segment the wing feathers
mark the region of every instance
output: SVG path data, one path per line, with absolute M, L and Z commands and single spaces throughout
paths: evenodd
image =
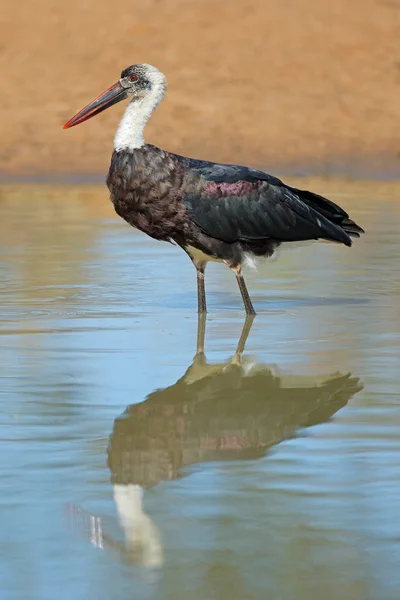
M 333 202 L 313 193 L 286 185 L 278 179 L 260 171 L 239 166 L 209 163 L 185 159 L 184 167 L 187 174 L 183 192 L 183 199 L 194 222 L 208 235 L 227 242 L 243 241 L 248 243 L 271 239 L 278 241 L 300 241 L 318 239 L 324 239 L 340 242 L 348 246 L 352 244 L 350 237 L 358 237 L 364 231 L 349 218 L 344 210 Z

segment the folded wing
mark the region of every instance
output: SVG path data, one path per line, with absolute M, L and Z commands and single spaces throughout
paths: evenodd
M 183 200 L 194 222 L 208 235 L 227 242 L 243 241 L 250 244 L 269 239 L 280 241 L 298 241 L 324 239 L 351 245 L 351 237 L 358 237 L 364 231 L 351 220 L 343 209 L 331 201 L 310 192 L 297 189 L 286 185 L 277 178 L 257 170 L 234 165 L 225 165 L 185 159 L 185 176 Z

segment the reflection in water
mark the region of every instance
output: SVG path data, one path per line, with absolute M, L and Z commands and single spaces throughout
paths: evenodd
M 276 369 L 260 364 L 246 362 L 242 354 L 252 323 L 252 317 L 247 317 L 234 357 L 223 364 L 207 364 L 204 352 L 205 318 L 199 316 L 197 351 L 193 361 L 185 373 L 175 384 L 149 394 L 144 402 L 132 405 L 115 421 L 108 448 L 108 461 L 118 517 L 125 536 L 125 544 L 119 544 L 104 532 L 101 519 L 75 508 L 72 513 L 77 521 L 86 526 L 92 543 L 98 548 L 111 547 L 118 549 L 127 559 L 150 567 L 161 566 L 163 561 L 161 539 L 158 530 L 143 508 L 143 488 L 153 487 L 160 482 L 184 476 L 184 469 L 200 462 L 256 459 L 264 455 L 270 447 L 293 436 L 297 429 L 314 425 L 326 421 L 349 401 L 363 387 L 357 378 L 339 374 L 319 377 L 281 376 Z

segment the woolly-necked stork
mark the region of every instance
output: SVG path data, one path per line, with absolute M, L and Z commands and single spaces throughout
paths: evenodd
M 242 273 L 242 267 L 248 257 L 270 257 L 281 243 L 322 239 L 352 246 L 351 237 L 359 237 L 363 231 L 341 207 L 319 195 L 287 185 L 277 178 L 261 171 L 243 166 L 216 163 L 184 157 L 145 143 L 143 133 L 147 121 L 164 96 L 167 86 L 165 77 L 156 67 L 146 64 L 137 64 L 124 69 L 119 80 L 69 120 L 63 128 L 69 128 L 83 122 L 124 99 L 131 98 L 115 135 L 114 148 L 107 183 L 116 212 L 131 225 L 157 240 L 175 242 L 189 255 L 197 271 L 198 313 L 206 312 L 204 273 L 208 260 L 223 262 L 235 273 L 247 314 L 255 314 Z

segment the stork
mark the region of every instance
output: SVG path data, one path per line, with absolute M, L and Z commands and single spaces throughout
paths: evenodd
M 256 169 L 230 164 L 223 164 L 183 157 L 144 142 L 144 128 L 153 111 L 161 102 L 167 88 L 166 77 L 156 67 L 146 64 L 135 64 L 123 70 L 118 81 L 76 114 L 63 126 L 66 130 L 89 119 L 122 100 L 131 98 L 114 137 L 114 149 L 107 178 L 107 184 L 116 213 L 131 225 L 154 239 L 178 244 L 188 255 L 197 270 L 198 313 L 206 313 L 206 298 L 204 280 L 205 267 L 209 261 L 218 261 L 228 266 L 235 273 L 247 315 L 255 315 L 254 309 L 242 273 L 242 268 L 248 258 L 272 256 L 281 244 L 310 240 L 326 240 L 351 246 L 353 237 L 359 237 L 363 231 L 340 206 L 317 194 L 289 186 L 276 177 Z

